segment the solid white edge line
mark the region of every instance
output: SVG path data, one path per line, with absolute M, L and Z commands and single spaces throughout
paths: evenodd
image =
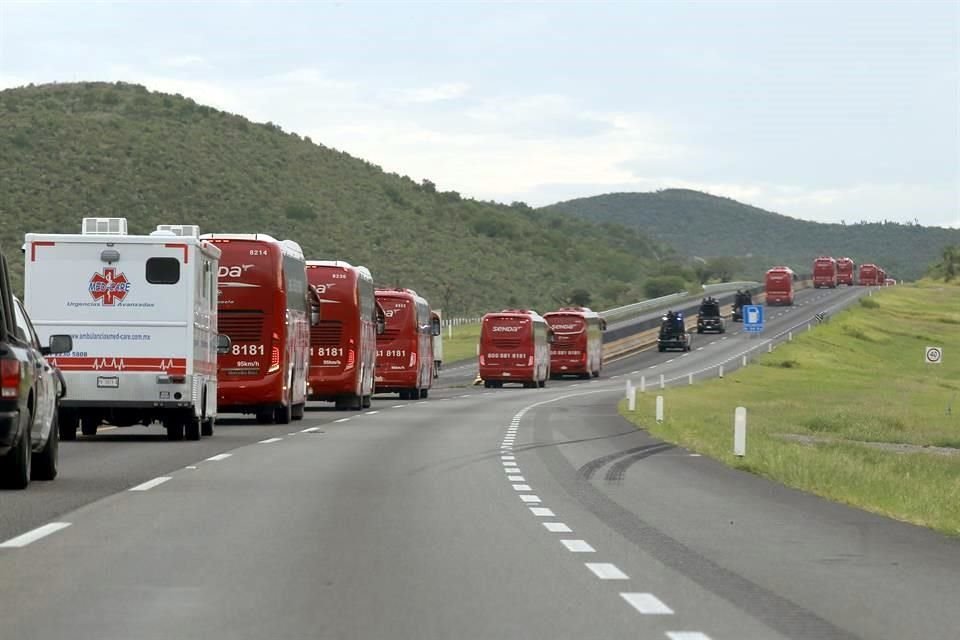
M 165 476 L 158 477 L 135 486 L 129 489 L 129 491 L 147 491 L 172 479 L 171 477 Z
M 575 553 L 592 553 L 596 550 L 584 540 L 578 539 L 564 539 L 560 542 L 566 547 L 568 551 Z
M 554 512 L 550 509 L 545 507 L 530 507 L 531 512 L 536 516 L 541 517 L 556 517 Z
M 572 529 L 564 523 L 560 522 L 544 522 L 543 525 L 549 532 L 554 533 L 572 533 Z
M 615 565 L 611 563 L 593 563 L 589 562 L 584 564 L 597 578 L 604 580 L 629 580 L 628 576 Z
M 654 595 L 650 593 L 623 592 L 619 595 L 640 613 L 646 615 L 671 615 L 675 612 L 665 604 Z
M 35 541 L 50 535 L 71 525 L 71 523 L 65 522 L 51 522 L 3 542 L 0 544 L 0 548 L 21 548 Z
M 220 461 L 228 458 L 233 455 L 230 453 L 222 453 L 210 457 L 205 460 L 208 461 Z
M 275 437 L 274 438 L 270 438 L 263 440 L 257 442 L 260 444 L 268 444 L 281 441 L 283 439 L 279 437 Z

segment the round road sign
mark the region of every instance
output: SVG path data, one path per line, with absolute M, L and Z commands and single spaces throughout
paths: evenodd
M 932 346 L 928 346 L 925 350 L 925 362 L 933 364 L 940 364 L 942 360 L 942 350 L 940 347 Z

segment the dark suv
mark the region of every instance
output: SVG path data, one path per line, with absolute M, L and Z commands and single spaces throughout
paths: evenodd
M 72 350 L 72 338 L 66 335 L 51 335 L 49 347 L 41 347 L 36 334 L 22 305 L 11 293 L 6 260 L 0 254 L 0 488 L 24 489 L 31 480 L 51 480 L 57 475 L 58 441 L 57 415 L 60 397 L 64 391 L 63 380 L 58 371 L 47 363 L 43 356 Z

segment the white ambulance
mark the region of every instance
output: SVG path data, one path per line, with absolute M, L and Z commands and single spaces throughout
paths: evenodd
M 52 334 L 70 334 L 74 351 L 48 359 L 63 372 L 67 390 L 60 407 L 60 437 L 65 440 L 75 439 L 78 425 L 84 435 L 95 435 L 102 422 L 122 427 L 162 421 L 169 440 L 196 439 L 213 433 L 217 404 L 217 352 L 229 348 L 229 339 L 217 331 L 217 277 L 220 249 L 201 239 L 196 225 L 161 225 L 149 235 L 128 235 L 126 218 L 83 218 L 82 234 L 27 234 L 25 245 L 25 305 L 44 344 Z

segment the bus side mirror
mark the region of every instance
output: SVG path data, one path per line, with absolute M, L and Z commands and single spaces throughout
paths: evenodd
M 321 318 L 320 298 L 319 293 L 316 287 L 310 284 L 308 295 L 310 310 L 310 322 L 311 326 L 317 326 L 320 324 Z
M 434 336 L 441 336 L 441 323 L 439 318 L 431 318 L 431 334 Z
M 555 336 L 554 332 L 550 331 L 552 332 L 548 332 L 547 337 L 547 342 L 552 345 L 555 341 Z
M 601 319 L 600 322 L 600 327 L 601 331 L 606 331 L 607 329 L 607 322 L 605 319 Z
M 232 340 L 228 335 L 224 334 L 217 334 L 217 354 L 226 354 L 230 352 L 232 345 Z

